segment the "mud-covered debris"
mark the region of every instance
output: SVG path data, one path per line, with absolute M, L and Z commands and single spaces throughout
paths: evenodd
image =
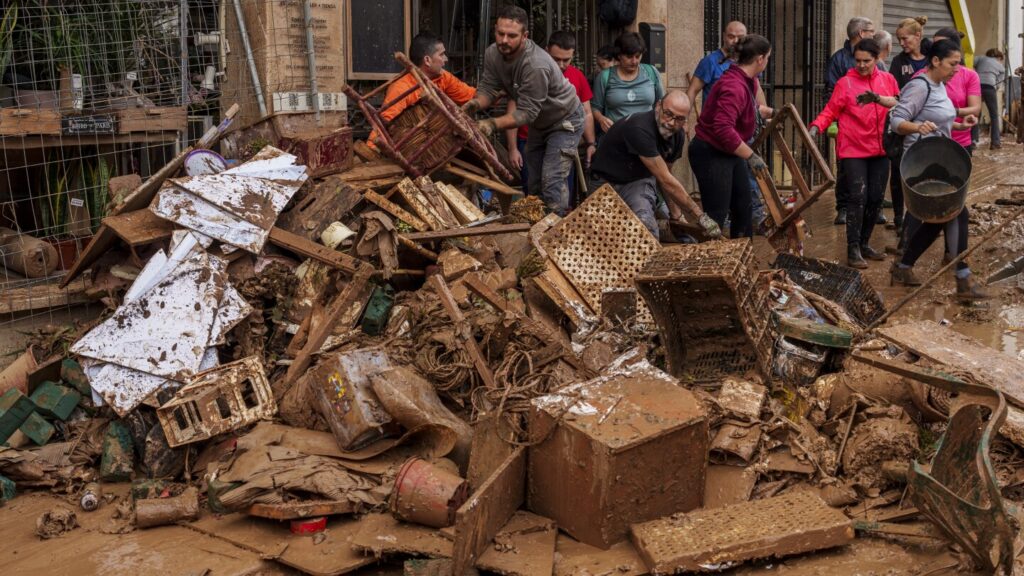
M 68 508 L 62 507 L 57 507 L 53 509 L 45 512 L 36 520 L 36 534 L 42 539 L 49 539 L 58 537 L 78 527 L 77 517 L 74 511 Z
M 883 474 L 882 464 L 889 461 L 908 462 L 917 455 L 919 448 L 919 436 L 918 429 L 910 420 L 894 418 L 874 418 L 854 427 L 842 457 L 842 462 L 845 473 L 859 486 L 866 489 L 874 488 L 883 489 L 891 485 L 892 481 Z

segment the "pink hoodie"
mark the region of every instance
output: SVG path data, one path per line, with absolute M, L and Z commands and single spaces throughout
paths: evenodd
M 869 77 L 862 77 L 855 68 L 851 68 L 844 77 L 839 80 L 829 101 L 823 111 L 811 124 L 824 133 L 834 120 L 838 120 L 837 152 L 838 158 L 864 158 L 884 156 L 883 140 L 888 109 L 878 104 L 859 105 L 856 101 L 857 96 L 869 90 L 883 96 L 898 96 L 899 90 L 896 80 L 891 74 L 875 69 Z

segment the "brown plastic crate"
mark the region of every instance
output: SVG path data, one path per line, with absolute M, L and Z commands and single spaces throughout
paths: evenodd
M 748 239 L 666 247 L 654 254 L 636 276 L 635 283 L 657 323 L 662 342 L 665 347 L 668 371 L 676 377 L 693 382 L 716 382 L 726 375 L 743 373 L 758 364 L 757 340 L 750 336 L 752 321 L 745 316 L 759 308 L 751 302 L 758 296 L 754 293 L 753 247 Z

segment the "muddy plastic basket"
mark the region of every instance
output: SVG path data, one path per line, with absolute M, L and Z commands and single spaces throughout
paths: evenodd
M 688 245 L 675 245 L 663 248 L 652 255 L 634 279 L 638 291 L 654 317 L 665 351 L 668 373 L 694 383 L 717 382 L 726 375 L 741 374 L 758 364 L 757 348 L 748 336 L 744 307 L 751 295 L 754 280 L 753 249 L 748 239 Z
M 856 270 L 826 261 L 810 258 L 804 258 L 784 253 L 778 256 L 773 267 L 785 271 L 792 281 L 809 291 L 840 304 L 851 316 L 864 326 L 871 324 L 885 313 L 886 309 L 881 297 L 862 274 Z

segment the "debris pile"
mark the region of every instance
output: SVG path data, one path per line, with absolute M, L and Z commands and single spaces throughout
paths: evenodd
M 306 572 L 341 574 L 381 559 L 404 560 L 407 573 L 464 573 L 475 568 L 502 574 L 667 573 L 721 569 L 748 562 L 844 546 L 859 535 L 947 543 L 961 552 L 964 564 L 988 571 L 1011 570 L 1016 512 L 1002 494 L 1020 494 L 1024 479 L 1005 463 L 1024 447 L 1024 390 L 1014 378 L 1024 368 L 933 322 L 865 330 L 886 311 L 879 296 L 856 270 L 783 254 L 769 267 L 757 262 L 749 239 L 662 247 L 609 186 L 597 190 L 564 219 L 545 214 L 532 197 L 512 202 L 493 175 L 452 155 L 433 154 L 428 176 L 415 156 L 396 164 L 357 142 L 358 161 L 312 175 L 296 156 L 270 145 L 207 173 L 179 176 L 179 159 L 123 197 L 121 208 L 70 274 L 90 266 L 98 277 L 119 266 L 105 317 L 77 334 L 68 353 L 14 364 L 0 378 L 0 501 L 15 499 L 17 490 L 47 489 L 81 499 L 82 512 L 55 508 L 36 522 L 41 539 L 72 531 L 79 515 L 106 514 L 114 533 L 179 523 L 250 549 L 254 529 L 280 545 L 258 549 L 266 557 Z M 125 497 L 105 487 L 131 482 Z

